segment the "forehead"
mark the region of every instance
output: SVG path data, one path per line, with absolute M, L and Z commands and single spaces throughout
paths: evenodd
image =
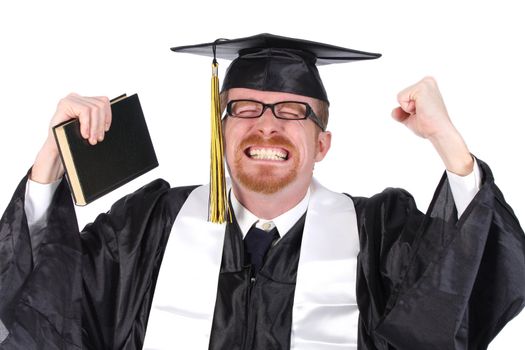
M 289 93 L 282 92 L 266 91 L 257 90 L 244 88 L 232 88 L 228 90 L 228 101 L 232 100 L 241 99 L 251 99 L 267 103 L 273 103 L 281 101 L 292 101 L 307 102 L 311 107 L 315 105 L 316 100 L 310 97 Z

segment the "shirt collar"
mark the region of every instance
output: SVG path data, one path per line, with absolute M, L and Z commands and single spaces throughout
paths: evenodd
M 270 220 L 262 219 L 259 218 L 252 213 L 240 203 L 232 190 L 230 198 L 233 211 L 244 238 L 253 224 L 259 221 L 264 222 L 273 221 L 281 237 L 282 238 L 302 216 L 307 211 L 310 194 L 310 188 L 309 188 L 304 198 L 295 206 L 286 212 Z

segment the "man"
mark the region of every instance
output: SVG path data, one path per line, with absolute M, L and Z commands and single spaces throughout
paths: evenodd
M 2 348 L 140 348 L 145 341 L 145 348 L 238 349 L 484 349 L 503 326 L 523 308 L 525 288 L 523 230 L 495 185 L 487 165 L 474 159 L 450 120 L 434 79 L 426 78 L 401 92 L 393 117 L 432 143 L 447 168 L 426 217 L 417 210 L 409 193 L 391 188 L 367 200 L 331 192 L 313 180 L 313 167 L 330 151 L 331 135 L 326 129 L 327 115 L 323 110 L 328 101 L 314 62 L 325 59 L 318 52 L 335 49 L 358 59 L 378 57 L 371 54 L 288 38 L 264 35 L 191 48 L 214 53 L 231 44 L 239 56 L 230 67 L 223 86 L 226 115 L 223 121 L 226 161 L 231 177 L 232 222 L 221 225 L 206 222 L 208 188 L 195 186 L 171 189 L 161 179 L 126 197 L 77 235 L 69 192 L 61 179 L 63 171 L 51 134 L 36 158 L 27 187 L 23 180 L 3 218 L 0 319 L 4 327 Z M 93 144 L 103 141 L 104 133 L 112 124 L 107 98 L 70 95 L 60 102 L 51 125 L 73 118 L 80 118 L 82 135 Z M 36 200 L 40 189 L 54 194 L 51 200 Z

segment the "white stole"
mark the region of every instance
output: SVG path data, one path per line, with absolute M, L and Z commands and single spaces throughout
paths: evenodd
M 357 349 L 358 312 L 356 297 L 357 256 L 359 252 L 359 241 L 356 212 L 352 200 L 346 195 L 330 191 L 313 179 L 311 190 L 311 195 L 303 233 L 294 299 L 291 344 L 291 349 L 300 350 L 312 350 Z
M 359 243 L 355 210 L 352 200 L 345 195 L 329 191 L 314 180 L 311 187 L 311 194 L 303 234 L 293 309 L 293 319 L 291 339 L 291 348 L 295 350 L 308 350 L 357 349 L 357 328 L 358 312 L 356 300 L 356 268 Z M 209 345 L 224 238 L 225 224 L 220 225 L 207 222 L 208 186 L 200 186 L 192 192 L 181 209 L 174 223 L 162 262 L 151 310 L 143 349 L 155 350 L 168 349 L 184 349 L 207 350 Z

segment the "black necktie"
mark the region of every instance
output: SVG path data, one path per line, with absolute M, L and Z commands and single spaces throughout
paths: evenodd
M 269 231 L 267 231 L 257 228 L 254 224 L 250 229 L 244 239 L 245 250 L 248 258 L 252 265 L 254 274 L 258 272 L 261 268 L 266 254 L 271 246 L 273 241 L 279 238 L 279 234 L 276 227 Z

